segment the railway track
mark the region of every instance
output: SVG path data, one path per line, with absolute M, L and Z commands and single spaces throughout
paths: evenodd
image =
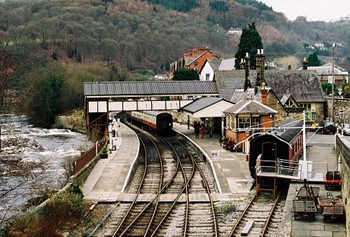
M 268 237 L 273 236 L 279 236 L 279 230 L 283 212 L 283 208 L 285 204 L 285 196 L 280 194 L 275 199 L 260 195 L 260 196 L 257 195 L 253 197 L 241 214 L 236 223 L 233 227 L 229 235 L 230 236 L 249 236 L 254 237 L 259 236 L 263 237 L 264 236 Z
M 138 131 L 143 151 L 139 162 L 140 166 L 135 173 L 133 182 L 131 182 L 127 192 L 135 194 L 131 203 L 120 202 L 110 209 L 94 229 L 87 236 L 205 236 L 218 236 L 218 232 L 214 202 L 211 193 L 214 187 L 210 185 L 206 178 L 207 174 L 202 171 L 199 158 L 193 157 L 185 145 L 173 137 L 171 138 L 162 138 L 158 137 Z M 204 200 L 190 200 L 190 195 L 204 196 Z M 149 195 L 146 200 L 140 201 L 140 195 Z

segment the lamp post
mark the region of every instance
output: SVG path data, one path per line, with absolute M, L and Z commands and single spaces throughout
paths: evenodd
M 335 122 L 334 119 L 334 82 L 335 84 L 334 79 L 334 49 L 335 45 L 333 43 L 332 50 L 332 106 L 331 106 L 332 108 L 331 121 Z

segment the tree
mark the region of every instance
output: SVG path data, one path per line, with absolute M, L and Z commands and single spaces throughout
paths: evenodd
M 311 54 L 310 54 L 307 59 L 308 65 L 309 66 L 319 66 L 321 65 L 321 61 L 318 58 L 317 54 L 315 52 Z
M 342 86 L 342 96 L 345 98 L 350 98 L 350 83 L 344 83 Z
M 62 90 L 64 81 L 63 68 L 57 65 L 53 64 L 46 68 L 42 68 L 36 71 L 30 78 L 30 84 L 28 94 L 28 109 L 27 113 L 29 114 L 31 122 L 36 126 L 49 127 L 55 123 L 55 119 L 56 115 L 62 113 L 61 105 L 62 97 Z
M 255 23 L 253 23 L 247 27 L 243 28 L 242 35 L 241 35 L 237 53 L 235 55 L 235 67 L 239 70 L 240 66 L 241 59 L 245 58 L 247 53 L 249 54 L 250 62 L 250 68 L 255 70 L 256 64 L 255 60 L 257 52 L 257 49 L 261 49 L 263 48 L 263 44 L 260 36 L 257 30 L 256 31 Z
M 15 60 L 12 54 L 11 53 L 4 50 L 0 50 L 0 106 L 1 108 L 4 104 L 4 100 L 6 96 L 6 92 L 8 88 L 9 90 L 10 85 L 9 80 L 11 76 L 11 75 L 15 74 L 18 69 L 19 69 L 19 65 Z
M 197 72 L 193 69 L 183 68 L 179 68 L 181 69 L 177 69 L 174 73 L 173 80 L 199 80 L 199 76 Z
M 331 95 L 332 93 L 332 84 L 330 83 L 323 83 L 321 84 L 322 88 L 322 89 L 326 96 Z M 339 95 L 338 89 L 336 85 L 334 83 L 334 95 Z
M 15 127 L 8 125 L 5 128 L 7 136 L 1 140 L 1 144 L 8 149 L 1 151 L 0 168 L 0 201 L 1 205 L 0 214 L 0 228 L 10 221 L 21 211 L 18 205 L 12 205 L 20 200 L 27 200 L 31 197 L 36 197 L 39 193 L 43 193 L 44 190 L 38 184 L 38 179 L 43 180 L 47 166 L 47 161 L 39 160 L 34 160 L 30 161 L 22 155 L 23 151 L 29 148 L 35 151 L 39 151 L 43 149 L 40 145 L 27 138 L 11 132 L 9 131 L 14 131 Z M 11 115 L 6 115 L 4 118 L 12 121 Z M 34 199 L 30 199 L 33 205 L 37 205 Z M 45 186 L 50 184 L 44 183 Z

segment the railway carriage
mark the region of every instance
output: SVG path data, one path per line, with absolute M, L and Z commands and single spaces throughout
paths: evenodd
M 277 159 L 281 159 L 285 160 L 287 164 L 292 165 L 296 162 L 301 155 L 303 151 L 303 138 L 302 121 L 288 120 L 280 125 L 279 129 L 275 130 L 271 132 L 262 134 L 260 133 L 255 136 L 250 142 L 249 163 L 249 168 L 252 178 L 256 180 L 256 167 L 258 156 L 262 162 L 265 160 L 264 165 L 267 166 L 276 164 Z M 271 161 L 271 164 L 268 164 L 268 161 Z
M 130 120 L 135 121 L 139 124 L 143 126 L 145 126 L 151 130 L 152 130 L 161 135 L 171 135 L 173 131 L 173 119 L 171 114 L 163 112 L 157 111 L 131 111 L 128 115 Z

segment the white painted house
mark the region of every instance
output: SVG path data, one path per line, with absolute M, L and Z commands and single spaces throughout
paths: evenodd
M 235 58 L 229 58 L 231 59 L 226 59 L 222 60 L 218 59 L 207 59 L 199 75 L 200 81 L 212 81 L 214 80 L 216 71 L 230 71 L 235 69 L 234 64 L 235 64 L 234 59 Z

